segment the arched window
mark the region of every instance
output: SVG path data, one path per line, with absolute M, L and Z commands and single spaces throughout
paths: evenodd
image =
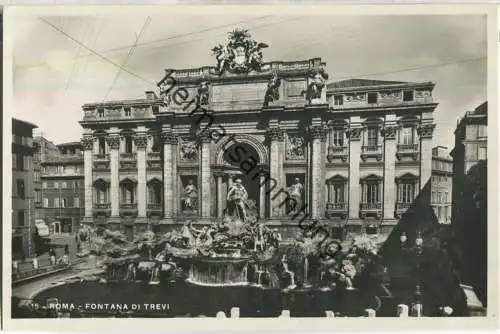
M 370 175 L 361 180 L 362 186 L 362 203 L 372 204 L 376 204 L 381 202 L 381 198 L 382 196 L 381 192 L 382 188 L 382 178 L 378 176 L 374 175 Z
M 148 184 L 148 199 L 147 203 L 150 204 L 161 204 L 162 202 L 162 186 L 161 182 L 157 179 L 152 179 Z
M 134 204 L 136 203 L 135 192 L 135 182 L 127 178 L 120 183 L 121 197 L 121 204 Z
M 327 180 L 327 185 L 328 203 L 342 204 L 347 202 L 346 185 L 347 180 L 344 176 L 337 175 Z
M 412 174 L 408 173 L 396 179 L 397 187 L 397 203 L 405 204 L 409 204 L 413 203 L 416 194 L 417 184 L 418 178 Z
M 106 204 L 109 202 L 108 193 L 108 183 L 101 179 L 99 179 L 94 182 L 94 204 Z

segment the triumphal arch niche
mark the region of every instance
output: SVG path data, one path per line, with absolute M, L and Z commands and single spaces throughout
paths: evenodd
M 176 215 L 182 215 L 188 212 L 202 219 L 221 218 L 230 210 L 228 192 L 236 181 L 243 186 L 261 219 L 279 223 L 297 225 L 302 217 L 296 217 L 297 222 L 289 222 L 301 210 L 311 218 L 322 216 L 321 195 L 323 187 L 322 168 L 326 158 L 322 148 L 326 140 L 325 117 L 328 110 L 325 85 L 328 76 L 325 71 L 325 65 L 319 57 L 303 61 L 285 62 L 280 61 L 267 63 L 263 62 L 263 51 L 268 45 L 253 40 L 247 30 L 235 30 L 229 34 L 229 42 L 225 45 L 219 45 L 211 49 L 217 61 L 217 66 L 182 70 L 167 70 L 164 78 L 159 82 L 161 105 L 156 116 L 162 123 L 164 136 L 175 137 L 180 159 L 165 159 L 165 163 L 172 163 L 172 170 L 176 172 L 175 180 L 179 185 L 176 196 L 166 196 L 167 200 L 172 198 L 173 203 L 165 204 L 175 206 Z M 188 195 L 193 187 L 188 182 L 196 183 L 196 197 L 191 201 Z M 189 203 L 194 201 L 198 204 L 192 207 Z

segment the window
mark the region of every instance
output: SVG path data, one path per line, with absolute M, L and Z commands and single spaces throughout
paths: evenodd
M 343 105 L 343 95 L 335 95 L 334 98 L 334 105 L 339 106 Z
M 74 197 L 73 200 L 73 207 L 78 208 L 79 208 L 80 204 L 80 202 L 79 197 Z
M 333 145 L 333 146 L 338 147 L 343 147 L 344 145 L 344 131 L 340 129 L 334 129 L 332 133 Z
M 37 203 L 41 203 L 41 193 L 38 189 L 36 192 L 35 190 L 35 202 Z
M 485 147 L 479 147 L 478 152 L 478 159 L 481 160 L 486 160 L 487 158 L 487 148 Z
M 47 189 L 47 182 L 43 181 L 45 182 L 42 182 L 42 187 L 43 189 Z
M 160 152 L 162 147 L 161 138 L 159 134 L 155 133 L 152 137 L 152 142 L 153 140 L 152 147 L 152 151 L 155 152 Z
M 413 90 L 405 90 L 403 93 L 403 101 L 407 102 L 409 101 L 413 101 L 414 97 L 414 93 Z
M 66 208 L 67 206 L 67 199 L 65 198 L 63 198 L 60 200 L 61 204 L 61 208 Z
M 135 202 L 134 185 L 133 183 L 129 181 L 125 181 L 121 186 L 122 194 L 121 203 L 124 204 L 134 204 Z
M 483 138 L 487 137 L 487 126 L 482 124 L 480 126 L 479 124 L 478 132 L 478 136 L 479 138 Z
M 25 224 L 25 210 L 18 210 L 17 213 L 17 222 L 18 226 L 24 226 Z
M 131 115 L 131 109 L 129 108 L 124 108 L 124 113 L 126 117 L 130 117 Z
M 435 203 L 436 201 L 436 192 L 434 191 L 432 191 L 431 199 L 432 203 Z
M 373 104 L 377 103 L 377 99 L 378 95 L 377 93 L 369 93 L 368 92 L 367 97 L 368 104 Z
M 59 184 L 56 180 L 53 184 L 53 188 L 58 189 L 59 188 Z
M 59 208 L 60 206 L 60 202 L 59 198 L 54 198 L 54 206 L 55 208 Z
M 371 146 L 371 147 L 379 145 L 378 144 L 378 128 L 374 127 L 371 127 L 367 129 L 367 146 Z
M 16 170 L 18 168 L 17 163 L 17 154 L 12 154 L 12 169 Z
M 43 200 L 43 206 L 44 208 L 48 208 L 49 206 L 49 201 L 47 197 L 44 197 Z
M 61 189 L 66 189 L 67 187 L 67 183 L 65 182 L 61 182 Z
M 16 162 L 17 170 L 24 170 L 24 160 L 22 154 L 18 153 L 16 153 Z
M 17 191 L 18 197 L 22 198 L 23 200 L 25 197 L 25 187 L 24 180 L 22 179 L 18 179 L 16 180 L 17 186 Z
M 103 137 L 99 137 L 98 140 L 98 154 L 105 154 L 106 152 L 106 145 L 105 138 Z
M 402 183 L 398 184 L 398 203 L 412 203 L 414 199 L 414 191 L 415 187 L 413 183 L 407 182 Z
M 34 172 L 34 181 L 40 181 L 40 173 L 38 172 Z
M 79 185 L 78 181 L 74 181 L 73 187 L 75 188 L 73 189 L 79 189 Z
M 104 109 L 98 109 L 98 117 L 102 118 L 103 116 L 104 118 Z
M 130 135 L 125 137 L 125 153 L 130 154 L 132 153 L 133 149 L 133 141 L 131 136 Z
M 442 192 L 438 192 L 438 202 L 441 203 L 442 203 Z
M 410 145 L 414 143 L 413 132 L 413 128 L 409 127 L 404 127 L 401 129 L 400 136 L 400 144 L 405 145 Z
M 23 159 L 23 169 L 28 170 L 31 168 L 31 157 L 29 156 L 24 156 L 22 157 Z
M 332 199 L 334 203 L 343 203 L 345 202 L 344 195 L 344 184 L 342 183 L 335 183 L 333 186 L 333 197 Z
M 379 186 L 378 183 L 368 183 L 367 185 L 366 202 L 369 203 L 377 203 L 379 200 L 378 194 L 378 190 Z
M 448 194 L 447 190 L 444 194 L 444 202 L 447 203 L 448 201 Z

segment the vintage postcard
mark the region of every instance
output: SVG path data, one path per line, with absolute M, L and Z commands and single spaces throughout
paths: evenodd
M 4 8 L 4 203 L 3 246 L 3 323 L 6 329 L 80 331 L 252 330 L 325 331 L 348 329 L 492 329 L 498 321 L 497 128 L 497 12 L 494 6 L 323 6 L 267 6 L 13 7 Z

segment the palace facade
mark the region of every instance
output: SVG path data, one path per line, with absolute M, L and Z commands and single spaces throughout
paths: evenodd
M 227 191 L 238 178 L 244 185 L 261 221 L 279 228 L 285 237 L 296 237 L 300 220 L 319 219 L 341 233 L 366 227 L 393 227 L 418 196 L 431 196 L 421 191 L 430 183 L 432 171 L 432 137 L 434 128 L 433 113 L 437 105 L 432 98 L 434 84 L 430 82 L 421 83 L 352 79 L 327 84 L 326 64 L 319 58 L 289 62 L 262 62 L 262 49 L 268 45 L 252 41 L 247 32 L 231 33 L 229 44 L 214 48 L 218 66 L 166 71 L 164 78 L 158 82 L 159 93 L 147 92 L 144 99 L 90 103 L 84 105 L 83 134 L 85 197 L 85 221 L 123 231 L 130 237 L 150 227 L 157 231 L 165 231 L 187 220 L 202 223 L 210 223 L 222 219 L 228 206 Z M 290 208 L 288 190 L 299 183 L 300 214 Z

